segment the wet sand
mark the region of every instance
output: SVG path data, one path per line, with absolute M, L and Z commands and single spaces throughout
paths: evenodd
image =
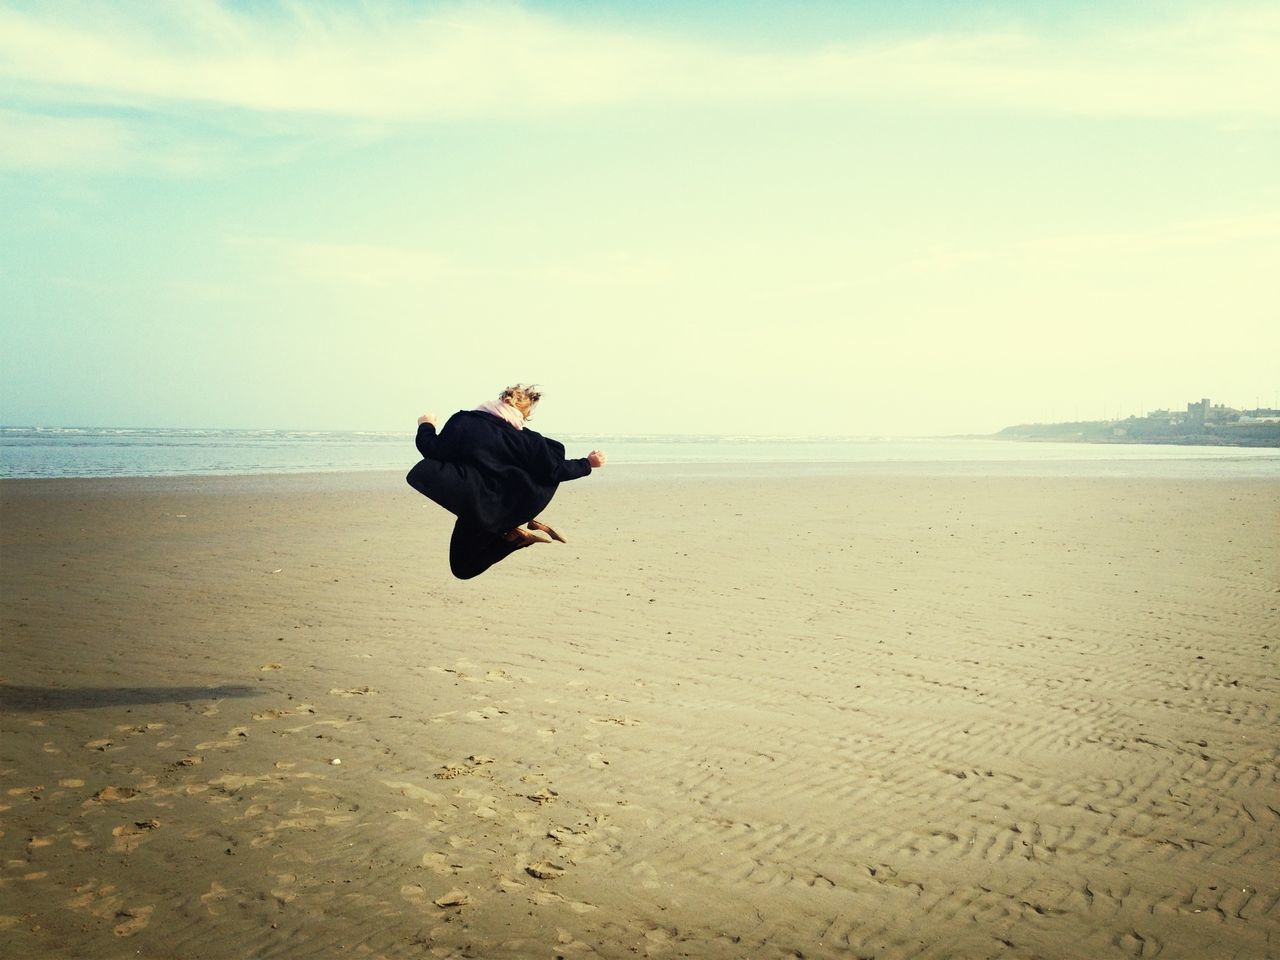
M 0 482 L 0 952 L 13 957 L 293 958 L 326 957 L 1280 957 L 1280 486 L 1270 481 L 782 476 L 676 478 L 667 469 L 614 468 L 564 487 L 547 516 L 570 542 L 529 548 L 472 583 L 451 580 L 445 557 L 450 518 L 389 474 L 204 479 Z

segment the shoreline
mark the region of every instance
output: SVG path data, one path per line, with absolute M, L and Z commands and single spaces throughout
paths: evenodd
M 1184 446 L 1213 448 L 1272 449 L 1280 452 L 1280 440 L 1270 439 L 1251 440 L 1219 438 L 1208 435 L 1137 440 L 1130 438 L 1092 438 L 1061 436 L 1048 437 L 1024 436 L 1001 436 L 997 434 L 990 437 L 1004 442 L 1027 443 L 1062 443 L 1075 444 L 1141 446 Z
M 1024 459 L 927 459 L 842 460 L 820 459 L 615 462 L 593 477 L 598 482 L 680 479 L 698 480 L 739 477 L 745 479 L 844 477 L 851 479 L 900 476 L 922 479 L 982 478 L 1065 479 L 1256 479 L 1280 481 L 1280 449 L 1249 447 L 1213 447 L 1213 454 L 1164 457 L 1103 457 Z M 194 486 L 242 482 L 258 488 L 288 478 L 320 488 L 341 488 L 371 482 L 402 482 L 413 462 L 406 461 L 406 467 L 274 470 L 231 472 L 0 477 L 0 491 L 15 484 L 88 483 L 103 485 L 132 482 Z M 1110 448 L 1124 446 L 1189 449 L 1179 444 L 1118 444 L 1083 441 L 1062 446 Z M 1221 453 L 1224 449 L 1252 451 L 1239 457 Z M 1042 445 L 1061 441 L 999 441 Z
M 793 439 L 762 438 L 748 442 L 726 437 L 696 444 L 660 438 L 602 441 L 611 456 L 609 475 L 675 470 L 691 477 L 733 472 L 762 477 L 779 474 L 951 476 L 1160 475 L 1203 476 L 1217 471 L 1224 476 L 1280 476 L 1280 449 L 1274 447 L 1004 439 L 998 438 L 947 437 L 873 440 Z M 147 445 L 137 448 L 105 444 L 74 448 L 9 446 L 0 450 L 0 483 L 17 479 L 114 479 L 128 477 L 165 476 L 186 478 L 408 472 L 416 458 L 407 441 L 366 447 L 310 441 L 279 448 L 234 438 L 223 447 Z M 585 450 L 588 442 L 574 440 L 570 452 Z

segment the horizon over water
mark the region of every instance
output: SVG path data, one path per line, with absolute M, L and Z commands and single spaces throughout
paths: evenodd
M 807 474 L 864 473 L 930 475 L 1134 476 L 1179 478 L 1280 477 L 1280 448 L 1259 448 L 1041 442 L 1023 442 L 983 437 L 828 437 L 659 434 L 596 436 L 560 434 L 569 457 L 585 456 L 594 447 L 609 453 L 611 467 L 664 465 L 677 475 L 696 476 L 719 465 L 733 467 L 736 474 L 792 472 Z M 419 459 L 409 431 L 339 431 L 248 429 L 0 426 L 0 479 L 144 477 L 407 470 Z

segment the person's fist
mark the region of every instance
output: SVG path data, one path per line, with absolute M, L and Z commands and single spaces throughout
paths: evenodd
M 438 422 L 436 416 L 430 413 L 426 413 L 419 417 L 417 421 L 419 425 L 426 423 L 430 424 L 434 427 L 438 427 Z
M 592 451 L 587 458 L 589 463 L 592 468 L 601 468 L 606 464 L 607 460 L 606 454 L 600 451 Z

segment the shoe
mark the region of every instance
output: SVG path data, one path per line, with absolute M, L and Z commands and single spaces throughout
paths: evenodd
M 540 531 L 547 534 L 554 540 L 563 543 L 567 542 L 563 536 L 547 524 L 535 519 L 528 522 L 527 526 L 531 530 Z

